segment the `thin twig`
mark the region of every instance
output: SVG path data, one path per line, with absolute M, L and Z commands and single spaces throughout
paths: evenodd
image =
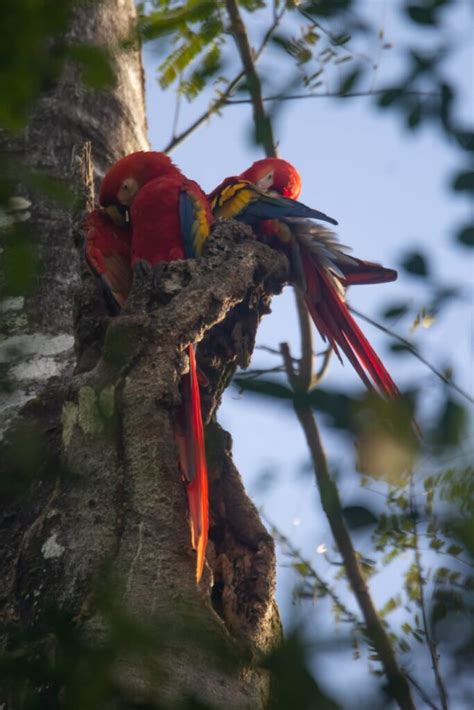
M 351 98 L 376 96 L 385 94 L 390 89 L 380 89 L 376 90 L 363 91 L 344 93 L 337 92 L 315 93 L 289 94 L 279 94 L 262 97 L 262 102 L 277 101 L 282 101 L 306 99 L 333 98 Z M 407 96 L 415 95 L 423 97 L 432 96 L 439 96 L 437 92 L 414 91 L 404 91 L 402 95 Z M 249 104 L 253 101 L 250 99 L 226 99 L 224 105 L 236 105 Z
M 311 408 L 295 399 L 295 411 L 304 431 L 313 462 L 317 484 L 320 492 L 323 508 L 326 514 L 338 548 L 343 560 L 346 573 L 363 615 L 367 629 L 367 634 L 378 654 L 388 681 L 390 691 L 402 710 L 415 710 L 408 681 L 399 667 L 390 641 L 382 623 L 378 616 L 357 560 L 356 554 L 342 514 L 342 510 L 337 489 L 330 476 L 325 455 Z M 265 112 L 261 83 L 255 65 L 247 33 L 241 17 L 236 0 L 225 0 L 231 23 L 231 31 L 234 37 L 246 75 L 250 94 L 257 134 L 260 128 L 260 138 L 267 156 L 276 156 L 276 145 L 273 137 L 272 126 Z M 295 392 L 305 391 L 311 382 L 312 376 L 300 387 L 299 379 L 295 371 L 293 361 L 287 344 L 281 344 L 281 351 L 289 383 Z M 310 344 L 308 357 L 312 367 L 312 348 Z M 305 345 L 307 351 L 307 337 L 302 333 Z M 306 308 L 305 317 L 309 319 Z
M 433 710 L 439 710 L 439 708 L 429 697 L 413 676 L 406 671 L 405 672 L 406 676 L 412 685 L 419 694 L 423 701 Z
M 362 633 L 366 634 L 365 626 L 355 614 L 347 608 L 327 582 L 323 579 L 311 564 L 291 542 L 268 518 L 264 513 L 261 513 L 262 518 L 270 527 L 272 535 L 279 543 L 285 546 L 291 556 L 306 568 L 309 576 L 313 578 L 328 597 L 333 601 L 334 605 L 343 616 L 343 620 L 351 623 Z
M 301 354 L 298 370 L 297 386 L 298 390 L 307 391 L 313 386 L 313 356 L 312 333 L 308 312 L 302 293 L 298 288 L 294 288 L 295 300 L 300 328 Z
M 161 151 L 165 153 L 170 153 L 178 147 L 182 143 L 202 125 L 215 113 L 225 105 L 227 99 L 232 93 L 245 76 L 245 72 L 242 71 L 230 82 L 225 90 L 218 99 L 213 102 L 207 111 L 204 112 L 183 131 L 178 135 L 172 138 L 166 146 Z
M 391 642 L 374 606 L 371 596 L 358 562 L 357 555 L 345 523 L 337 487 L 330 475 L 326 455 L 324 451 L 315 419 L 311 407 L 295 398 L 294 404 L 296 414 L 301 425 L 311 454 L 317 486 L 320 494 L 322 506 L 327 518 L 338 549 L 344 563 L 344 567 L 350 584 L 364 618 L 368 636 L 378 655 L 388 681 L 390 692 L 402 710 L 416 710 L 412 699 L 409 684 L 405 675 L 398 665 Z M 285 343 L 280 347 L 290 383 L 293 379 L 289 346 Z
M 254 350 L 260 350 L 276 356 L 281 357 L 281 349 L 272 348 L 268 346 L 260 345 L 256 345 Z M 324 350 L 320 351 L 313 351 L 313 357 L 321 357 L 326 356 L 328 352 L 328 347 Z M 293 357 L 294 362 L 298 362 L 300 358 Z
M 329 30 L 323 26 L 310 15 L 301 7 L 297 6 L 298 12 L 310 23 L 312 27 L 320 30 L 328 37 L 330 42 L 335 46 L 346 52 L 351 57 L 360 59 L 372 65 L 372 59 L 367 55 L 359 53 L 355 53 L 345 45 L 337 43 L 337 37 Z
M 330 365 L 331 359 L 334 350 L 330 347 L 328 347 L 323 356 L 323 361 L 318 371 L 313 378 L 312 387 L 315 386 L 321 382 L 327 373 Z
M 241 60 L 245 73 L 252 105 L 257 138 L 264 148 L 267 156 L 276 156 L 277 152 L 276 146 L 273 135 L 272 125 L 266 114 L 262 99 L 262 86 L 256 69 L 251 47 L 246 29 L 241 17 L 238 5 L 236 0 L 226 0 L 226 6 L 230 20 L 230 30 L 234 38 Z
M 262 98 L 262 86 L 255 64 L 247 32 L 241 17 L 236 0 L 226 0 L 226 6 L 230 17 L 231 31 L 234 37 L 244 69 L 247 78 L 250 97 L 257 134 L 261 141 L 267 157 L 277 157 L 277 147 L 274 139 L 271 121 L 266 113 Z M 296 301 L 301 337 L 301 356 L 297 376 L 292 367 L 293 375 L 295 379 L 294 388 L 306 391 L 310 388 L 313 375 L 312 337 L 308 311 L 305 306 L 302 294 L 295 290 Z
M 458 385 L 451 380 L 445 375 L 434 367 L 431 363 L 422 356 L 414 345 L 404 338 L 361 312 L 350 306 L 349 307 L 350 311 L 370 324 L 382 331 L 405 346 L 408 351 L 427 367 L 440 379 L 447 385 L 454 389 L 468 401 L 474 404 L 474 398 L 472 397 Z
M 176 93 L 176 99 L 174 115 L 173 119 L 172 132 L 172 138 L 173 140 L 176 136 L 179 120 L 181 105 L 182 93 L 181 95 L 182 77 L 181 73 L 179 77 L 178 89 Z
M 252 381 L 259 378 L 263 375 L 285 372 L 284 367 L 280 365 L 272 368 L 260 369 L 258 368 L 246 371 L 240 373 L 239 377 L 248 381 Z
M 441 673 L 439 665 L 439 657 L 435 641 L 431 635 L 428 622 L 424 589 L 425 585 L 425 581 L 422 568 L 418 534 L 417 515 L 414 499 L 414 481 L 412 472 L 410 480 L 410 512 L 413 522 L 414 555 L 419 587 L 419 599 L 422 615 L 424 633 L 429 650 L 432 662 L 432 666 L 436 681 L 443 710 L 448 710 L 448 700 L 447 691 Z
M 174 150 L 189 137 L 199 128 L 215 113 L 225 106 L 230 97 L 245 77 L 246 73 L 243 69 L 229 83 L 218 99 L 211 103 L 210 107 L 205 111 L 186 128 L 183 132 L 178 135 L 173 137 L 163 149 L 163 152 L 170 153 Z M 267 46 L 273 34 L 278 27 L 287 9 L 286 4 L 265 34 L 258 50 L 255 55 L 255 61 L 259 61 L 258 60 Z

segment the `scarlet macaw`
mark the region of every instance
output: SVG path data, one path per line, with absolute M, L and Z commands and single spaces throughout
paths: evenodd
M 121 159 L 106 174 L 100 189 L 100 204 L 115 222 L 128 224 L 131 231 L 131 266 L 146 262 L 152 267 L 160 262 L 193 257 L 199 255 L 208 236 L 213 219 L 206 196 L 195 182 L 187 179 L 165 154 L 157 152 L 135 152 Z M 199 583 L 203 571 L 208 535 L 208 482 L 199 388 L 197 377 L 194 347 L 191 343 L 188 348 L 189 373 L 182 378 L 182 407 L 179 417 L 179 430 L 175 431 L 178 446 L 181 471 L 187 483 L 187 490 L 192 544 L 197 553 L 196 578 Z
M 299 214 L 283 208 L 282 201 L 301 205 L 295 201 L 301 193 L 301 179 L 296 169 L 287 161 L 277 158 L 267 158 L 256 162 L 239 176 L 227 178 L 208 196 L 216 217 L 232 217 L 253 226 L 263 238 L 270 238 L 288 252 L 293 268 L 296 283 L 301 286 L 308 310 L 323 339 L 328 342 L 342 363 L 341 351 L 345 354 L 366 386 L 392 398 L 399 396 L 398 389 L 378 356 L 353 318 L 345 302 L 345 288 L 350 285 L 388 282 L 397 279 L 397 272 L 374 263 L 351 257 L 332 232 L 314 223 L 310 219 L 321 219 L 337 224 L 335 220 L 307 208 L 307 213 L 298 208 Z
M 131 257 L 131 230 L 129 225 L 121 226 L 115 224 L 104 210 L 94 209 L 87 217 L 85 221 L 85 256 L 88 264 L 93 272 L 100 280 L 106 301 L 112 314 L 117 315 L 125 303 L 130 291 L 132 282 Z

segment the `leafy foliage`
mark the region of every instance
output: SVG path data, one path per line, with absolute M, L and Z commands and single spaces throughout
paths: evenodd
M 69 26 L 74 7 L 78 4 L 78 0 L 63 0 L 59 3 L 54 0 L 6 0 L 2 5 L 2 41 L 0 49 L 0 74 L 3 93 L 0 109 L 0 128 L 17 133 L 24 128 L 34 103 L 59 77 L 66 61 L 78 63 L 82 70 L 84 81 L 95 88 L 102 88 L 110 83 L 113 79 L 109 58 L 105 51 L 89 44 L 71 44 L 65 41 L 65 34 Z
M 443 654 L 452 655 L 452 680 L 466 671 L 463 660 L 474 647 L 473 612 L 474 502 L 473 469 L 462 465 L 469 412 L 453 388 L 454 374 L 446 367 L 436 406 L 424 422 L 425 438 L 419 443 L 412 428 L 413 402 L 421 392 L 417 382 L 404 400 L 393 406 L 367 396 L 356 396 L 321 387 L 307 393 L 295 392 L 281 380 L 243 375 L 236 380 L 241 390 L 279 407 L 297 409 L 309 405 L 334 432 L 357 444 L 352 477 L 358 476 L 369 495 L 372 485 L 383 498 L 383 506 L 347 497 L 343 509 L 347 526 L 371 538 L 371 551 L 357 556 L 367 579 L 396 567 L 400 583 L 378 609 L 386 624 L 404 610 L 402 623 L 392 622 L 391 637 L 402 655 L 422 645 L 431 648 L 444 639 Z M 108 581 L 95 600 L 108 628 L 101 645 L 95 645 L 81 633 L 69 611 L 52 606 L 33 636 L 16 635 L 16 647 L 6 649 L 0 661 L 0 681 L 27 707 L 53 707 L 32 692 L 27 682 L 31 680 L 62 690 L 70 708 L 98 708 L 115 701 L 122 707 L 135 707 L 118 686 L 114 665 L 121 652 L 135 652 L 159 682 L 161 648 L 150 634 L 126 616 L 111 593 L 115 582 Z M 239 3 L 251 25 L 264 17 L 268 27 L 257 46 L 255 62 L 266 50 L 274 63 L 285 68 L 281 85 L 278 72 L 261 76 L 265 94 L 287 99 L 288 91 L 344 97 L 356 90 L 369 95 L 375 63 L 357 48 L 367 40 L 374 56 L 393 49 L 352 0 L 317 0 L 307 3 L 277 2 L 271 7 L 263 0 L 243 0 Z M 426 36 L 402 48 L 401 71 L 391 85 L 374 94 L 373 102 L 383 112 L 396 114 L 409 132 L 420 131 L 428 125 L 456 147 L 459 165 L 449 180 L 450 190 L 461 200 L 472 197 L 474 178 L 471 164 L 474 134 L 458 117 L 456 88 L 446 70 L 458 47 L 449 35 L 446 18 L 455 7 L 454 0 L 402 1 L 403 15 Z M 87 85 L 96 90 L 113 82 L 113 65 L 102 47 L 67 42 L 64 37 L 76 0 L 7 0 L 2 10 L 4 37 L 0 51 L 3 92 L 0 110 L 0 127 L 13 134 L 21 132 L 38 97 L 57 80 L 66 62 L 74 62 Z M 213 106 L 222 108 L 238 89 L 245 101 L 249 87 L 242 72 L 227 74 L 236 64 L 224 2 L 159 0 L 146 4 L 138 29 L 144 41 L 157 41 L 166 54 L 158 69 L 159 84 L 192 100 L 212 86 Z M 40 267 L 31 256 L 31 236 L 11 200 L 17 172 L 28 188 L 70 206 L 70 196 L 63 185 L 10 165 L 0 185 L 0 205 L 5 226 L 3 295 L 26 295 Z M 321 574 L 318 563 L 304 558 L 286 537 L 272 530 L 285 551 L 297 581 L 295 600 L 329 602 L 335 621 L 348 627 L 355 659 L 366 649 L 371 661 L 379 661 L 363 622 L 346 602 L 345 573 L 340 559 L 324 553 L 327 573 Z M 261 663 L 275 675 L 275 689 L 271 707 L 336 707 L 310 673 L 310 651 L 296 631 Z M 464 297 L 459 284 L 441 284 L 428 256 L 416 248 L 400 257 L 405 277 L 424 290 L 425 302 L 421 307 L 410 296 L 383 309 L 383 320 L 424 324 L 449 304 Z M 6 496 L 19 496 L 29 489 L 39 460 L 47 459 L 44 440 L 38 431 L 17 431 L 11 459 L 5 462 L 13 475 L 1 483 Z M 465 250 L 474 246 L 474 226 L 467 221 L 456 230 L 456 244 Z M 461 617 L 467 633 L 454 644 L 447 628 Z M 410 340 L 393 342 L 393 350 L 406 356 L 417 350 Z M 54 653 L 42 653 L 43 629 L 47 628 Z M 159 707 L 152 698 L 140 707 Z M 280 112 L 286 104 L 282 99 L 274 105 Z M 189 707 L 198 707 L 195 699 L 189 699 Z

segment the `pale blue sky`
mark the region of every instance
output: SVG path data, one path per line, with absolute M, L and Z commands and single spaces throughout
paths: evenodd
M 355 255 L 394 267 L 402 251 L 420 248 L 430 254 L 439 282 L 472 287 L 472 261 L 468 251 L 453 244 L 453 233 L 469 216 L 465 200 L 454 197 L 447 187 L 451 172 L 459 167 L 459 152 L 442 140 L 433 127 L 409 134 L 402 126 L 398 116 L 376 110 L 370 97 L 342 100 L 321 98 L 287 104 L 276 125 L 280 155 L 295 164 L 303 178 L 302 200 L 338 219 L 340 241 L 352 247 Z M 227 393 L 218 418 L 233 436 L 235 459 L 254 502 L 312 559 L 323 576 L 333 571 L 316 549 L 320 543 L 332 546 L 311 475 L 302 476 L 299 470 L 308 457 L 296 419 L 277 405 L 265 406 L 231 388 Z M 206 124 L 171 155 L 184 172 L 209 191 L 228 174 L 238 174 L 262 154 L 249 140 L 250 107 L 232 106 Z M 419 329 L 414 339 L 438 368 L 453 364 L 457 382 L 472 392 L 472 372 L 469 367 L 472 338 L 472 313 L 468 304 L 452 303 L 430 330 Z M 169 140 L 174 110 L 174 92 L 161 93 L 153 76 L 159 59 L 149 48 L 145 54 L 149 131 L 152 148 L 159 151 Z M 399 62 L 397 50 L 412 38 L 396 10 L 398 2 L 366 2 L 372 16 L 384 22 L 385 36 L 396 47 L 384 57 L 376 79 L 376 87 L 386 86 L 397 73 Z M 377 316 L 383 304 L 408 298 L 421 308 L 426 291 L 402 274 L 395 284 L 355 288 L 350 293 L 350 303 L 370 315 Z M 388 353 L 388 339 L 367 324 L 360 323 L 400 386 L 416 377 L 426 388 L 425 406 L 428 410 L 435 405 L 431 392 L 436 384 L 429 370 L 409 356 L 395 357 Z M 284 339 L 297 351 L 298 333 L 292 292 L 288 289 L 273 301 L 272 314 L 263 320 L 257 343 L 276 347 Z M 305 604 L 296 613 L 289 598 L 294 580 L 292 573 L 280 566 L 278 598 L 286 620 L 294 614 L 316 614 L 320 632 L 332 633 L 330 617 L 323 621 L 319 609 Z M 462 85 L 463 99 L 460 110 L 465 117 L 473 116 L 473 55 L 467 44 L 451 66 Z M 329 460 L 351 472 L 352 450 L 320 422 Z M 359 379 L 348 364 L 344 368 L 334 360 L 326 384 L 342 389 L 360 389 Z M 367 499 L 367 493 L 359 493 L 359 480 L 355 472 L 341 480 L 342 499 L 353 504 Z M 461 2 L 451 32 L 464 38 L 473 20 L 469 2 Z M 393 591 L 393 576 L 385 574 L 374 579 L 373 591 L 380 606 Z M 357 677 L 364 692 L 368 682 L 363 663 L 347 660 L 343 669 L 347 682 Z M 183 101 L 179 126 L 184 127 L 207 105 L 208 97 L 189 105 Z M 341 660 L 328 654 L 322 672 L 330 688 L 337 690 L 336 669 Z M 262 492 L 256 483 L 263 470 L 272 470 L 278 482 L 270 491 Z M 262 366 L 278 364 L 257 351 L 252 364 Z M 401 335 L 407 336 L 410 323 L 405 320 L 395 327 Z M 380 498 L 374 493 L 370 505 L 378 506 Z M 358 707 L 354 697 L 349 708 Z

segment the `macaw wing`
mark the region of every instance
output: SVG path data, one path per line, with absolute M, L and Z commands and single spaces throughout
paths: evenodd
M 85 258 L 91 270 L 100 280 L 106 300 L 113 314 L 118 313 L 123 306 L 131 289 L 132 275 L 130 263 L 130 244 L 131 236 L 128 229 L 119 227 L 112 222 L 103 210 L 96 209 L 87 216 L 85 224 L 86 237 L 85 242 Z
M 121 307 L 123 307 L 131 289 L 132 283 L 132 272 L 130 264 L 130 260 L 121 255 L 116 253 L 104 257 L 106 268 L 106 273 L 112 294 Z
M 259 190 L 257 186 L 247 181 L 236 181 L 222 189 L 212 202 L 211 206 L 216 216 L 224 218 L 234 218 L 249 224 L 254 224 L 261 220 L 292 218 L 305 218 L 316 219 L 329 222 L 333 224 L 337 224 L 336 220 L 295 200 L 275 195 L 269 195 Z
M 224 179 L 219 185 L 215 187 L 213 191 L 207 194 L 207 198 L 210 204 L 213 210 L 212 204 L 218 199 L 220 195 L 226 187 L 234 184 L 242 178 L 235 176 L 231 176 Z
M 181 191 L 179 197 L 179 211 L 181 234 L 184 246 L 185 254 L 187 258 L 191 258 L 201 255 L 204 244 L 209 235 L 210 229 L 210 214 L 206 199 L 199 189 L 192 184 L 188 184 Z

